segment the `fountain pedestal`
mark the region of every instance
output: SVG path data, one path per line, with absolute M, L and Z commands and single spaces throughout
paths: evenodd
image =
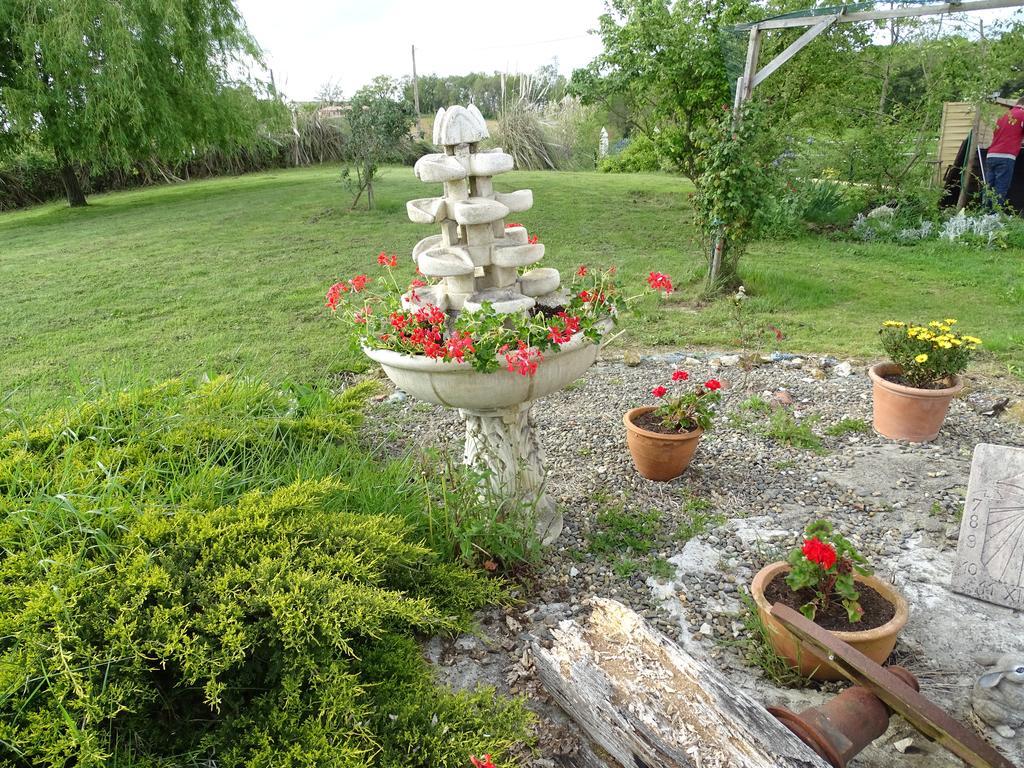
M 496 410 L 480 411 L 460 409 L 459 413 L 466 422 L 465 464 L 478 471 L 492 496 L 508 508 L 509 513 L 533 512 L 535 532 L 544 546 L 554 542 L 562 531 L 563 517 L 556 504 L 546 493 L 546 473 L 543 450 L 537 434 L 532 412 L 532 402 L 526 402 L 519 405 Z

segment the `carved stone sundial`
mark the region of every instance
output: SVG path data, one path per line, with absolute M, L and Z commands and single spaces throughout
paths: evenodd
M 960 533 L 952 584 L 955 591 L 1018 610 L 1024 609 L 1024 449 L 980 443 L 975 450 Z

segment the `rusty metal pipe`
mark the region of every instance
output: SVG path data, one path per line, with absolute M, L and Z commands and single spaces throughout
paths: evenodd
M 798 714 L 782 707 L 772 707 L 768 710 L 814 751 L 836 768 L 845 768 L 850 760 L 858 754 L 869 744 L 886 732 L 892 712 L 883 701 L 866 688 L 859 686 L 852 686 L 820 706 L 810 708 Z M 901 667 L 888 667 L 889 671 L 917 692 L 919 688 L 917 680 L 909 671 Z

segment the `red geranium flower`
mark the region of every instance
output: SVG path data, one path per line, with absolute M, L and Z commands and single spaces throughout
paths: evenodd
M 348 281 L 351 288 L 354 292 L 358 292 L 364 289 L 371 280 L 364 274 L 356 276 Z
M 834 548 L 816 537 L 812 538 L 806 539 L 802 547 L 802 552 L 809 561 L 818 565 L 826 570 L 830 569 L 835 563 L 837 558 L 837 554 Z
M 428 305 L 416 311 L 416 318 L 418 322 L 433 325 L 438 325 L 443 324 L 446 318 L 444 312 L 434 305 Z
M 495 768 L 493 761 L 492 763 L 491 755 L 486 754 L 479 758 L 471 755 L 470 758 L 472 765 L 476 768 Z
M 581 265 L 578 269 L 576 273 L 577 276 L 582 277 L 586 276 L 588 274 L 588 270 L 585 265 Z
M 652 395 L 658 398 L 663 397 L 668 391 L 666 387 L 660 385 L 652 389 Z
M 372 307 L 368 305 L 361 310 L 356 311 L 353 317 L 353 321 L 358 324 L 366 324 L 372 312 Z
M 410 285 L 410 289 L 414 289 L 424 287 L 427 285 L 424 281 L 417 279 L 413 279 Z
M 504 225 L 506 229 L 510 228 L 519 227 L 523 226 L 520 223 L 516 222 L 508 222 Z
M 378 255 L 377 260 L 378 264 L 391 268 L 397 267 L 398 261 L 397 254 L 388 255 L 383 251 Z
M 673 291 L 673 287 L 671 279 L 669 276 L 659 272 L 649 272 L 648 283 L 652 290 L 657 290 L 664 291 L 666 295 Z
M 538 363 L 543 360 L 543 355 L 540 350 L 530 346 L 520 339 L 517 350 L 507 352 L 507 346 L 498 351 L 505 354 L 507 369 L 511 372 L 516 372 L 524 376 L 533 376 L 538 368 Z
M 349 286 L 343 282 L 339 282 L 330 286 L 325 298 L 325 306 L 329 307 L 332 311 L 336 309 L 340 299 L 341 295 L 349 290 Z
M 684 381 L 688 380 L 689 376 L 688 372 L 680 370 L 673 372 L 672 377 L 672 381 Z
M 464 362 L 464 355 L 475 351 L 472 337 L 469 333 L 456 331 L 446 342 L 446 358 L 450 360 L 455 360 L 460 362 Z
M 715 379 L 711 379 L 704 383 L 705 388 L 713 391 L 720 389 L 722 385 L 719 381 Z
M 536 244 L 539 242 L 539 238 L 536 234 L 528 237 L 528 244 Z

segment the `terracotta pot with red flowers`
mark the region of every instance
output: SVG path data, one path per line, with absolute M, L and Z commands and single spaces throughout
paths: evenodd
M 686 470 L 695 454 L 704 431 L 710 427 L 716 406 L 720 399 L 719 390 L 722 386 L 717 380 L 711 379 L 676 396 L 668 397 L 669 389 L 661 384 L 652 389 L 652 395 L 662 401 L 659 405 L 633 408 L 623 416 L 626 433 L 626 442 L 638 472 L 648 480 L 665 481 L 676 478 Z M 681 384 L 689 379 L 688 372 L 679 370 L 672 374 L 672 384 Z
M 807 527 L 802 545 L 791 552 L 788 560 L 769 564 L 756 574 L 751 587 L 751 592 L 774 651 L 802 676 L 819 680 L 838 680 L 845 679 L 825 661 L 808 648 L 770 614 L 772 604 L 780 602 L 799 610 L 807 617 L 879 664 L 883 664 L 894 648 L 898 634 L 906 624 L 909 614 L 908 602 L 890 585 L 871 576 L 866 562 L 847 539 L 836 533 L 829 522 L 820 519 Z

